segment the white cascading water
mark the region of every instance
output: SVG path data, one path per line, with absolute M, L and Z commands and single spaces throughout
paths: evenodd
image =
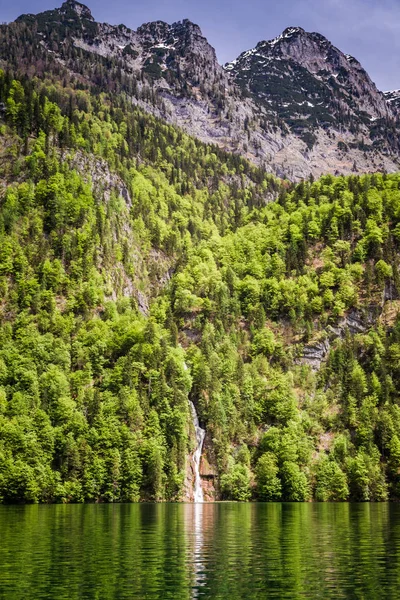
M 196 435 L 197 446 L 193 455 L 194 465 L 195 471 L 194 494 L 194 503 L 200 503 L 204 502 L 203 489 L 202 489 L 200 473 L 200 463 L 201 457 L 205 434 L 205 430 L 200 427 L 197 413 L 194 404 L 190 401 L 191 412 Z

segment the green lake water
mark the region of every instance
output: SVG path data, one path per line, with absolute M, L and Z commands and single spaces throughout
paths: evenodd
M 400 504 L 293 504 L 287 503 L 255 504 L 217 503 L 200 505 L 183 504 L 0 506 L 0 598 L 16 600 L 41 599 L 61 600 L 85 599 L 188 599 L 192 598 L 227 599 L 365 599 L 400 598 Z

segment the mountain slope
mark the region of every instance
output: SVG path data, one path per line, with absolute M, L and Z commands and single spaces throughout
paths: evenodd
M 376 167 L 376 161 L 381 161 L 381 169 L 385 161 L 385 156 L 395 156 L 399 154 L 398 131 L 392 106 L 376 87 L 358 61 L 352 57 L 344 54 L 319 33 L 306 33 L 303 28 L 289 27 L 276 39 L 261 42 L 253 49 L 243 53 L 234 61 L 225 65 L 225 70 L 230 73 L 245 93 L 250 95 L 256 104 L 264 106 L 269 114 L 284 123 L 305 142 L 310 150 L 310 161 L 320 156 L 323 145 L 336 153 L 329 159 L 344 163 L 345 157 L 354 160 L 353 171 Z
M 14 79 L 0 70 L 0 100 L 7 106 L 0 123 L 0 500 L 4 502 L 55 502 L 165 500 L 191 499 L 191 458 L 195 442 L 188 401 L 194 402 L 207 433 L 201 470 L 210 498 L 280 500 L 381 500 L 399 497 L 400 436 L 398 408 L 400 327 L 399 320 L 400 184 L 399 175 L 331 176 L 293 186 L 278 181 L 239 157 L 205 145 L 132 106 L 127 99 L 116 94 L 92 95 L 81 83 Z
M 34 44 L 45 52 L 45 56 L 36 61 L 36 68 L 49 61 L 64 65 L 71 73 L 79 74 L 100 87 L 125 90 L 144 108 L 177 125 L 204 141 L 244 155 L 259 164 L 266 164 L 271 172 L 294 179 L 330 172 L 396 171 L 399 152 L 397 127 L 391 110 L 383 95 L 378 91 L 357 61 L 344 55 L 319 34 L 308 34 L 299 28 L 290 28 L 275 40 L 261 43 L 253 50 L 243 54 L 224 69 L 218 64 L 214 50 L 202 35 L 199 27 L 187 20 L 171 25 L 161 22 L 145 24 L 135 32 L 121 25 L 96 24 L 88 8 L 72 0 L 68 0 L 58 9 L 37 15 L 25 15 L 6 28 L 2 28 L 3 36 L 25 37 L 27 28 Z M 3 45 L 3 59 L 8 60 L 8 42 Z M 23 59 L 15 57 L 20 67 Z
M 226 229 L 239 226 L 249 211 L 275 197 L 281 185 L 274 178 L 237 156 L 227 155 L 216 147 L 208 147 L 138 109 L 118 94 L 95 96 L 78 85 L 14 79 L 0 70 L 0 99 L 7 106 L 0 119 L 0 502 L 101 501 L 191 498 L 190 457 L 193 441 L 189 405 L 191 379 L 166 290 L 171 277 L 186 261 L 193 245 Z
M 306 32 L 300 28 L 291 27 L 285 30 L 282 35 L 270 41 L 261 42 L 253 49 L 243 53 L 233 62 L 226 65 L 225 69 L 231 73 L 242 88 L 253 96 L 256 102 L 261 103 L 298 131 L 305 130 L 312 132 L 315 127 L 328 128 L 338 126 L 347 127 L 351 126 L 355 131 L 377 120 L 390 120 L 392 116 L 384 95 L 379 92 L 357 60 L 341 52 L 320 34 Z
M 99 28 L 82 5 L 71 3 L 38 19 L 30 16 L 0 30 L 0 51 L 6 70 L 0 70 L 0 502 L 102 502 L 192 499 L 194 432 L 189 403 L 193 401 L 206 435 L 201 471 L 208 499 L 359 501 L 400 498 L 400 428 L 399 407 L 400 369 L 400 176 L 383 173 L 322 178 L 293 184 L 279 180 L 239 155 L 204 143 L 149 113 L 163 108 L 147 75 L 123 72 L 124 59 L 92 53 L 76 45 L 98 37 Z M 170 96 L 188 105 L 189 95 L 179 77 Z M 165 25 L 145 26 L 150 48 L 154 48 L 154 26 L 166 46 Z

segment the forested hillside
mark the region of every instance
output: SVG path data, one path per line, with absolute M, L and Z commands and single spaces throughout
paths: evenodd
M 205 456 L 215 472 L 214 485 L 216 497 L 239 500 L 381 500 L 400 497 L 400 410 L 398 394 L 400 383 L 399 259 L 400 231 L 400 175 L 375 174 L 304 181 L 297 186 L 278 180 L 240 157 L 202 143 L 134 107 L 124 94 L 88 89 L 79 78 L 26 78 L 5 69 L 0 72 L 0 493 L 1 502 L 53 502 L 175 500 L 184 498 L 188 458 L 195 445 L 188 400 L 194 403 L 207 434 Z

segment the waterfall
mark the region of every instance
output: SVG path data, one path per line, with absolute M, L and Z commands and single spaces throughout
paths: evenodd
M 204 440 L 205 435 L 205 431 L 200 427 L 199 422 L 198 416 L 194 404 L 189 400 L 192 416 L 193 422 L 196 434 L 196 438 L 197 446 L 193 455 L 195 471 L 194 494 L 194 503 L 202 503 L 204 500 L 203 491 L 201 483 L 200 470 L 200 462 Z

